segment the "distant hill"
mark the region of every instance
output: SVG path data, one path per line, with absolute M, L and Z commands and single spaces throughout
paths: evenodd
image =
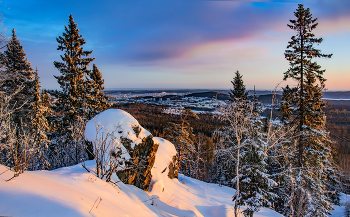
M 274 98 L 274 104 L 276 105 L 281 101 L 281 97 L 282 97 L 280 94 L 276 94 L 275 96 L 272 94 L 266 94 L 264 95 L 258 95 L 258 101 L 265 104 L 271 104 L 272 102 L 272 98 Z M 248 97 L 251 99 L 252 99 L 252 96 Z
M 212 98 L 216 98 L 219 100 L 228 100 L 230 95 L 222 93 L 213 91 L 209 91 L 207 92 L 201 92 L 184 95 L 184 97 L 203 97 Z M 271 94 L 258 95 L 258 101 L 262 102 L 263 103 L 271 103 L 273 95 L 273 94 L 269 93 Z M 281 100 L 281 96 L 280 94 L 276 94 L 275 99 L 276 100 L 280 101 Z M 249 96 L 250 99 L 252 99 L 252 96 Z
M 323 92 L 323 97 L 327 99 L 350 99 L 350 91 L 326 91 L 328 92 Z
M 128 90 L 122 89 L 123 90 L 111 89 L 103 91 L 108 95 L 119 94 L 145 94 L 149 93 L 151 95 L 149 96 L 141 96 L 137 98 L 159 98 L 166 99 L 170 98 L 171 100 L 180 99 L 184 97 L 199 97 L 216 98 L 219 100 L 229 100 L 229 90 L 225 90 L 193 89 L 177 89 L 173 90 L 169 89 L 168 90 L 154 89 L 132 89 Z M 324 100 L 333 105 L 350 105 L 350 91 L 323 91 Z M 268 90 L 257 90 L 256 92 L 259 97 L 258 100 L 265 104 L 270 104 L 273 96 L 272 91 Z M 281 101 L 281 97 L 282 91 L 277 91 L 275 99 L 275 105 Z M 166 94 L 158 97 L 150 96 L 154 93 L 161 93 Z M 253 96 L 253 91 L 248 89 L 250 96 Z
M 206 92 L 201 92 L 193 93 L 185 95 L 183 96 L 186 97 L 202 97 L 213 98 L 217 98 L 219 100 L 227 100 L 229 99 L 229 95 L 227 94 L 217 92 L 213 91 L 210 91 Z

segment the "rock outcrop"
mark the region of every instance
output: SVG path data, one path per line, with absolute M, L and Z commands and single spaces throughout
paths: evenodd
M 116 109 L 108 109 L 98 115 L 87 123 L 85 133 L 85 138 L 93 144 L 97 143 L 99 138 L 103 138 L 107 141 L 104 142 L 109 145 L 108 149 L 105 153 L 105 155 L 111 155 L 117 152 L 114 150 L 119 150 L 118 161 L 119 164 L 116 171 L 118 177 L 124 184 L 130 184 L 147 191 L 148 190 L 152 179 L 152 174 L 151 172 L 154 165 L 159 143 L 153 141 L 155 141 L 152 135 L 139 124 L 137 120 L 128 113 L 122 110 Z M 177 178 L 178 175 L 176 169 L 176 154 L 168 160 L 169 164 L 164 166 L 169 168 L 168 173 L 169 178 Z M 104 156 L 105 159 L 110 159 L 109 156 Z M 109 139 L 105 137 L 109 135 Z

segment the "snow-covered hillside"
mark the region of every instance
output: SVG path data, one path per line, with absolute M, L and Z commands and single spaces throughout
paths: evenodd
M 118 186 L 99 179 L 92 173 L 87 172 L 80 164 L 73 166 L 59 169 L 52 171 L 42 171 L 26 172 L 18 177 L 8 182 L 4 181 L 14 176 L 11 171 L 3 172 L 7 170 L 4 166 L 0 166 L 0 173 L 4 173 L 0 176 L 0 215 L 5 216 L 55 216 L 59 217 L 64 216 L 172 216 L 233 216 L 232 196 L 234 193 L 234 189 L 206 183 L 180 175 L 179 180 L 175 179 L 172 180 L 159 174 L 155 180 L 152 191 L 146 192 L 131 185 L 126 185 L 121 182 L 117 182 Z M 267 209 L 262 209 L 258 216 L 279 216 L 281 215 Z M 93 170 L 95 166 L 94 161 L 86 161 L 87 168 Z M 113 180 L 118 181 L 116 175 Z
M 176 180 L 168 177 L 169 164 L 176 152 L 174 145 L 168 141 L 161 138 L 156 137 L 152 140 L 159 145 L 151 172 L 153 177 L 148 192 L 131 185 L 123 184 L 115 174 L 110 178 L 115 184 L 96 178 L 96 164 L 94 160 L 83 162 L 90 173 L 80 164 L 51 171 L 27 171 L 19 176 L 7 182 L 14 174 L 4 166 L 0 165 L 0 216 L 60 216 L 136 216 L 211 216 L 234 216 L 232 197 L 236 191 L 232 188 L 206 183 L 181 175 Z M 133 137 L 130 126 L 137 124 L 128 113 L 117 111 L 119 118 L 110 117 L 124 129 L 125 136 Z M 271 217 L 282 215 L 263 207 L 259 213 L 253 215 Z M 145 136 L 149 135 L 147 131 L 140 130 Z M 139 142 L 138 138 L 134 138 L 135 144 Z M 102 126 L 104 121 L 99 120 Z M 90 131 L 93 135 L 93 127 Z

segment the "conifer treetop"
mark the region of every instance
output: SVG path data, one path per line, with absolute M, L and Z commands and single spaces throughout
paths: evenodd
M 246 88 L 243 82 L 242 76 L 239 72 L 238 69 L 235 73 L 235 76 L 231 82 L 233 86 L 233 89 L 229 89 L 232 90 L 229 92 L 231 100 L 239 99 L 246 100 L 248 99 L 248 94 L 249 94 L 246 90 Z
M 65 26 L 65 32 L 60 36 L 56 39 L 59 44 L 57 50 L 65 51 L 64 55 L 60 55 L 63 62 L 54 62 L 55 67 L 61 72 L 62 76 L 55 76 L 55 77 L 63 90 L 67 91 L 68 86 L 72 86 L 74 87 L 83 80 L 84 76 L 90 74 L 91 70 L 87 69 L 87 66 L 96 58 L 91 58 L 87 57 L 94 51 L 87 51 L 83 50 L 83 45 L 86 43 L 84 38 L 79 34 L 79 30 L 76 23 L 74 23 L 73 15 L 69 15 L 69 22 L 68 26 Z M 72 85 L 66 84 L 73 81 Z M 69 91 L 74 91 L 73 89 Z
M 301 74 L 310 74 L 309 76 L 317 78 L 319 81 L 322 88 L 324 88 L 326 79 L 325 80 L 322 76 L 325 70 L 321 70 L 321 68 L 316 62 L 312 62 L 311 59 L 316 58 L 331 58 L 333 54 L 322 54 L 320 50 L 313 47 L 314 44 L 319 44 L 324 40 L 321 38 L 316 38 L 314 33 L 311 32 L 318 26 L 317 18 L 313 18 L 309 8 L 304 9 L 303 4 L 299 4 L 297 9 L 294 13 L 296 20 L 290 20 L 291 24 L 287 24 L 288 27 L 296 32 L 296 35 L 292 36 L 291 39 L 288 43 L 287 49 L 285 52 L 285 58 L 290 62 L 290 67 L 287 72 L 284 73 L 284 80 L 291 78 L 298 81 L 303 82 L 302 78 L 307 76 L 301 76 Z
M 13 73 L 18 73 L 23 76 L 30 80 L 33 79 L 32 73 L 33 69 L 31 68 L 31 64 L 27 60 L 26 55 L 20 41 L 17 38 L 16 32 L 13 28 L 12 33 L 11 39 L 9 42 L 6 46 L 7 48 L 4 52 L 5 57 L 4 64 L 7 70 L 12 72 Z

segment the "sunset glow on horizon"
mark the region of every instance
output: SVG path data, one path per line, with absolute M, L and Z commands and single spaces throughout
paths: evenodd
M 327 0 L 277 1 L 273 0 L 257 1 L 205 1 L 201 0 L 179 1 L 114 1 L 110 0 L 100 1 L 66 1 L 55 2 L 40 0 L 32 2 L 21 0 L 1 0 L 0 9 L 3 19 L 3 24 L 7 29 L 7 36 L 14 27 L 32 68 L 38 67 L 42 88 L 60 88 L 53 76 L 60 74 L 52 63 L 60 60 L 61 51 L 57 51 L 56 37 L 61 36 L 71 14 L 86 42 L 84 50 L 94 50 L 91 56 L 96 58 L 94 62 L 103 74 L 106 88 L 168 88 L 229 89 L 235 71 L 239 70 L 248 89 L 253 89 L 254 84 L 258 90 L 271 90 L 282 81 L 284 72 L 288 70 L 289 64 L 284 55 L 288 42 L 295 33 L 287 27 L 290 19 L 294 19 L 293 13 L 299 3 L 303 3 L 305 8 L 309 8 L 314 18 L 318 18 L 319 25 L 314 32 L 317 37 L 323 37 L 323 42 L 317 48 L 326 54 L 333 53 L 332 59 L 315 59 L 325 69 L 326 87 L 329 91 L 350 90 L 350 64 L 348 51 L 350 47 L 349 39 L 350 33 L 350 0 Z M 285 86 L 286 82 L 282 82 L 281 87 Z

